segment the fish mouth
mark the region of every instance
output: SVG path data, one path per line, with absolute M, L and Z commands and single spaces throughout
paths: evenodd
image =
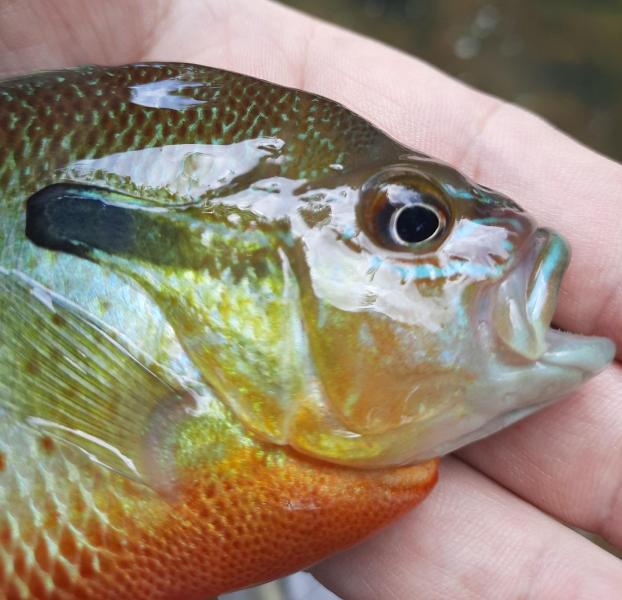
M 488 374 L 467 391 L 465 403 L 469 408 L 466 420 L 440 443 L 436 440 L 430 445 L 431 451 L 421 453 L 423 457 L 446 453 L 500 430 L 570 393 L 586 380 L 603 370 L 615 357 L 615 345 L 607 338 L 578 335 L 553 329 L 551 324 L 562 278 L 569 263 L 570 255 L 567 243 L 555 232 L 545 229 L 537 229 L 528 240 L 529 248 L 517 265 L 500 284 L 493 294 L 493 351 L 495 358 L 490 361 Z
M 559 331 L 550 327 L 555 309 L 562 279 L 570 260 L 569 246 L 562 237 L 548 229 L 540 228 L 535 231 L 530 241 L 530 249 L 517 266 L 499 286 L 493 313 L 493 322 L 497 337 L 509 362 L 536 361 L 555 366 L 579 369 L 587 376 L 595 374 L 609 364 L 615 354 L 615 345 L 607 338 L 583 336 Z

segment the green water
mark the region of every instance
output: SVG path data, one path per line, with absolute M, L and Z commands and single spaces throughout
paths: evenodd
M 622 159 L 622 0 L 281 0 L 286 4 L 378 39 L 418 56 L 470 84 L 535 111 L 586 144 L 617 159 Z

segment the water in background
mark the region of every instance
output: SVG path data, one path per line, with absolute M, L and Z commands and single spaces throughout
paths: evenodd
M 536 112 L 584 143 L 622 161 L 622 0 L 281 0 L 281 2 L 375 38 L 413 54 L 476 87 L 516 103 Z

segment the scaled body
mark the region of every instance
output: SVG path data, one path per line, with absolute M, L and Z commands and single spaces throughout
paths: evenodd
M 606 339 L 571 337 L 549 329 L 559 283 L 568 260 L 566 244 L 553 232 L 541 229 L 511 200 L 470 182 L 451 168 L 401 146 L 359 117 L 329 100 L 232 73 L 190 65 L 146 64 L 37 74 L 0 83 L 0 594 L 10 598 L 203 598 L 286 574 L 356 542 L 417 503 L 435 483 L 436 457 L 507 424 L 571 390 L 610 361 L 613 347 Z

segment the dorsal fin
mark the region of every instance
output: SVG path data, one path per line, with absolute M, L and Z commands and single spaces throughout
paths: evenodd
M 20 272 L 0 269 L 0 405 L 15 413 L 31 426 L 59 439 L 79 447 L 95 461 L 128 477 L 153 485 L 153 463 L 145 454 L 145 444 L 154 420 L 162 418 L 163 406 L 183 407 L 188 398 L 157 366 L 112 329 L 66 299 L 50 291 Z

